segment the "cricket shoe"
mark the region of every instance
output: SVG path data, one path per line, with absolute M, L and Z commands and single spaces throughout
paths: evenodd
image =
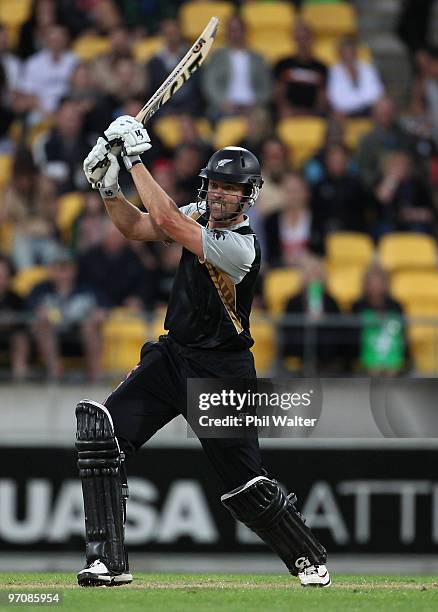
M 331 585 L 331 581 L 329 573 L 325 565 L 313 565 L 309 567 L 298 573 L 299 579 L 302 587 L 328 587 Z
M 132 574 L 128 573 L 115 574 L 106 567 L 105 563 L 98 559 L 88 565 L 77 574 L 77 578 L 79 586 L 86 587 L 94 587 L 105 586 L 109 587 L 116 586 L 120 586 L 131 583 L 133 579 Z

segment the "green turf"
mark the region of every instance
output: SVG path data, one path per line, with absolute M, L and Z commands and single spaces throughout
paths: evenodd
M 386 611 L 438 611 L 438 577 L 432 576 L 400 577 L 362 576 L 339 575 L 334 577 L 332 588 L 325 589 L 302 589 L 296 580 L 284 575 L 265 575 L 197 574 L 136 574 L 133 584 L 124 587 L 84 589 L 77 586 L 74 575 L 69 573 L 0 573 L 0 592 L 63 592 L 63 605 L 49 607 L 50 611 L 59 608 L 63 612 L 70 610 L 85 612 L 90 610 L 114 612 L 118 610 L 164 612 L 214 612 L 299 611 L 317 610 L 323 612 Z M 19 608 L 36 610 L 42 607 L 27 605 Z M 14 609 L 3 604 L 0 609 Z

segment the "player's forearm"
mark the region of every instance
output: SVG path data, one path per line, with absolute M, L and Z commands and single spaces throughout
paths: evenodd
M 125 237 L 129 239 L 135 239 L 137 225 L 140 225 L 142 213 L 132 204 L 125 198 L 120 190 L 116 196 L 117 197 L 103 199 L 107 212 L 114 224 Z
M 160 227 L 163 223 L 163 221 L 179 214 L 178 208 L 174 202 L 155 180 L 143 164 L 137 164 L 131 169 L 131 174 L 138 193 L 145 207 L 148 211 L 155 223 Z

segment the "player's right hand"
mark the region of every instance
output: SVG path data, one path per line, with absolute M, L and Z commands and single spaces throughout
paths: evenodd
M 121 143 L 124 149 L 124 154 L 128 156 L 140 155 L 147 151 L 152 147 L 149 135 L 141 122 L 130 116 L 126 115 L 117 118 L 111 123 L 107 130 L 105 130 L 104 135 L 113 148 L 111 152 L 117 154 L 113 149 L 117 144 Z

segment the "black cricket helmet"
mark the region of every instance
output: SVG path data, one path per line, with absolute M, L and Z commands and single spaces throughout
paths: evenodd
M 209 160 L 206 167 L 202 169 L 199 175 L 202 179 L 201 187 L 198 191 L 197 203 L 199 212 L 205 215 L 210 216 L 208 189 L 208 181 L 211 180 L 234 184 L 241 184 L 245 186 L 244 195 L 239 197 L 235 202 L 239 204 L 238 211 L 231 213 L 223 213 L 221 220 L 232 220 L 240 215 L 246 207 L 253 206 L 263 184 L 263 180 L 261 176 L 261 168 L 257 157 L 250 151 L 241 147 L 229 146 L 216 151 Z

